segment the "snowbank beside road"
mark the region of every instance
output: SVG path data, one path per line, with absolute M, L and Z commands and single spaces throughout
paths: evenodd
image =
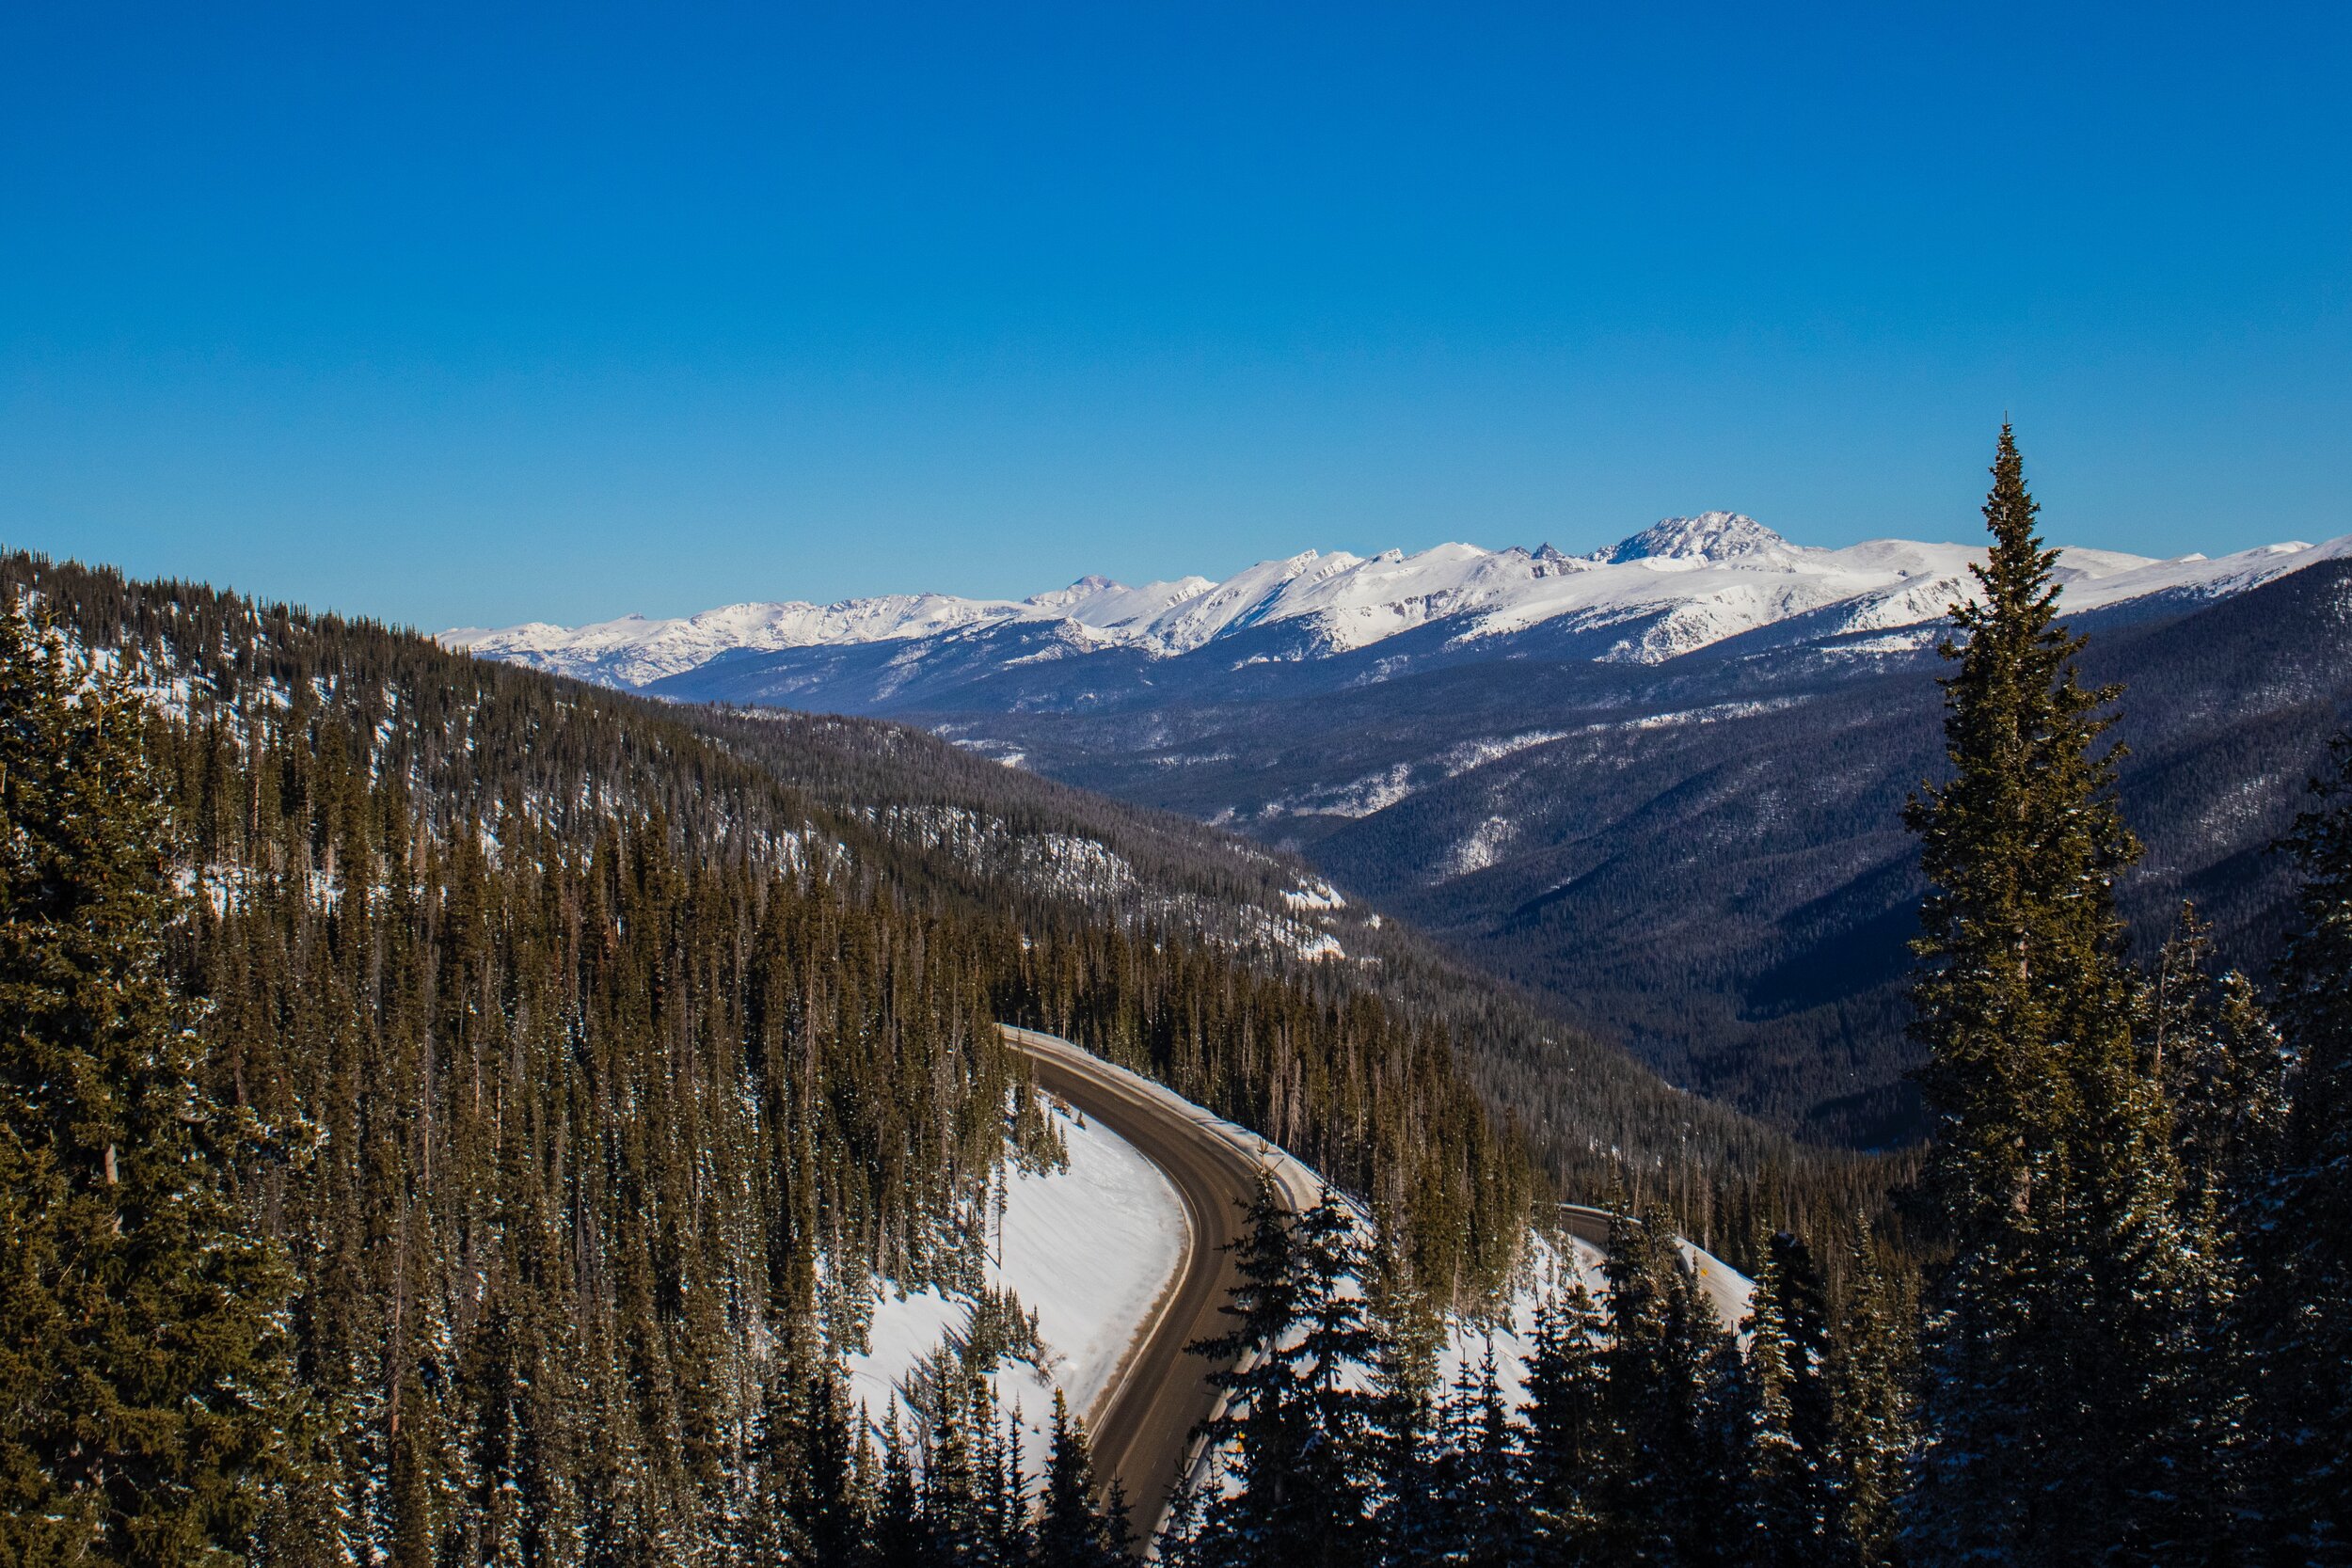
M 1052 1112 L 1069 1154 L 1067 1169 L 1045 1174 L 1007 1169 L 986 1271 L 990 1286 L 1012 1291 L 1023 1308 L 1035 1310 L 1045 1354 L 1042 1370 L 1017 1364 L 1001 1368 L 992 1381 L 1005 1409 L 1019 1404 L 1033 1429 L 1050 1415 L 1053 1391 L 1059 1387 L 1075 1412 L 1090 1412 L 1183 1262 L 1190 1237 L 1176 1190 L 1153 1164 L 1106 1128 L 1057 1108 Z M 971 1303 L 927 1290 L 903 1295 L 887 1290 L 874 1311 L 866 1354 L 848 1358 L 853 1400 L 864 1402 L 877 1421 L 910 1372 L 971 1319 Z

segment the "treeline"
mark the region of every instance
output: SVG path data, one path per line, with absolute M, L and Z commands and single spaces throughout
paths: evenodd
M 1846 1227 L 1844 1284 L 1834 1299 L 1805 1241 L 1784 1230 L 1755 1245 L 1756 1285 L 1740 1345 L 1713 1317 L 1661 1220 L 1615 1225 L 1599 1304 L 1573 1281 L 1546 1299 L 1523 1401 L 1506 1394 L 1491 1363 L 1433 1391 L 1391 1323 L 1344 1281 L 1367 1269 L 1349 1217 L 1336 1206 L 1295 1222 L 1264 1206 L 1246 1254 L 1232 1336 L 1204 1350 L 1257 1354 L 1223 1379 L 1235 1402 L 1216 1427 L 1231 1479 L 1192 1499 L 1165 1560 L 1227 1568 L 1298 1563 L 1800 1565 L 2136 1564 L 2339 1565 L 2352 1560 L 2352 736 L 2284 846 L 2301 883 L 2268 1000 L 2241 974 L 2212 974 L 2210 943 L 2192 910 L 2145 965 L 2133 965 L 2112 889 L 2140 850 L 2116 807 L 2114 753 L 2099 745 L 2119 689 L 2081 685 L 2018 455 L 2005 429 L 1985 515 L 1994 535 L 1980 605 L 1962 610 L 1946 691 L 1949 778 L 1911 803 L 1930 890 L 1912 990 L 1936 1135 L 1901 1203 L 1915 1239 L 1900 1252 Z

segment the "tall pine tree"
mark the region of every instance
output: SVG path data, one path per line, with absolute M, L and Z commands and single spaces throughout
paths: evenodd
M 1930 886 L 1913 994 L 1935 1138 L 1922 1184 L 1947 1227 L 1954 1257 L 1938 1280 L 1928 1327 L 1924 1457 L 1912 1501 L 1910 1542 L 1918 1560 L 2080 1561 L 2112 1551 L 2156 1552 L 2176 1529 L 2181 1437 L 2176 1421 L 2197 1304 L 2196 1259 L 2179 1225 L 2169 1114 L 2135 1027 L 2139 1003 L 2113 902 L 2112 879 L 2138 852 L 2115 806 L 2113 755 L 2096 748 L 2116 691 L 2081 687 L 2072 664 L 2083 642 L 2058 621 L 2057 553 L 2042 546 L 2012 434 L 2003 427 L 1984 515 L 1993 539 L 1988 562 L 1975 569 L 1981 601 L 1954 608 L 1958 637 L 1943 649 L 1960 669 L 1944 682 L 1949 781 L 1911 803 Z
M 1915 1298 L 1887 1261 L 1865 1220 L 1857 1219 L 1848 1259 L 1844 1307 L 1832 1342 L 1829 1372 L 1833 1427 L 1836 1559 L 1861 1568 L 1893 1568 L 1900 1560 L 1899 1510 L 1915 1446 L 1914 1324 Z
M 1292 1216 L 1268 1180 L 1249 1210 L 1248 1233 L 1234 1244 L 1240 1278 L 1224 1311 L 1235 1321 L 1231 1332 L 1191 1346 L 1195 1352 L 1232 1365 L 1210 1372 L 1209 1381 L 1225 1391 L 1230 1403 L 1203 1431 L 1226 1456 L 1238 1488 L 1209 1502 L 1195 1549 L 1204 1560 L 1240 1568 L 1359 1562 L 1372 1544 L 1378 1458 L 1373 1418 L 1378 1397 L 1362 1386 L 1363 1374 L 1375 1359 L 1378 1343 L 1353 1284 L 1365 1268 L 1352 1214 L 1331 1193 L 1305 1214 Z
M 1768 1238 L 1747 1323 L 1747 1378 L 1754 1396 L 1748 1469 L 1752 1560 L 1761 1568 L 1801 1568 L 1825 1560 L 1833 1536 L 1833 1416 L 1827 1372 L 1828 1334 L 1822 1283 L 1803 1241 L 1783 1230 Z
M 1600 1529 L 1599 1503 L 1606 1433 L 1599 1312 L 1571 1254 L 1559 1260 L 1559 1275 L 1538 1300 L 1533 1350 L 1525 1372 L 1527 1501 L 1538 1537 L 1557 1564 L 1589 1561 Z
M 1064 1395 L 1057 1388 L 1047 1463 L 1038 1517 L 1034 1560 L 1040 1568 L 1110 1568 L 1123 1558 L 1126 1546 L 1124 1519 L 1097 1514 L 1090 1501 L 1094 1484 L 1089 1449 L 1082 1423 L 1070 1414 Z

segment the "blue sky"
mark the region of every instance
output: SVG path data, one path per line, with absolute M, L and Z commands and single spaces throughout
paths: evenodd
M 1969 531 L 1997 420 L 2014 416 L 2054 538 L 2161 554 L 2352 532 L 2352 7 L 1765 7 L 1182 6 L 136 8 L 98 3 L 0 9 L 0 541 L 433 626 L 917 589 L 1019 594 L 1097 570 L 1136 581 L 1317 548 L 1608 542 L 1667 514 L 1738 507 L 1808 543 Z

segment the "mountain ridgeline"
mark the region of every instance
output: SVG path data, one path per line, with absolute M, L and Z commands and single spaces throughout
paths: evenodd
M 2129 960 L 2115 877 L 2144 851 L 2119 808 L 2111 686 L 2085 683 L 2012 433 L 2002 430 L 1984 513 L 1994 546 L 1957 626 L 1942 688 L 1947 770 L 1906 807 L 1928 888 L 1909 990 L 1934 1136 L 1907 1204 L 1934 1238 L 1918 1276 L 1856 1237 L 1842 1307 L 1832 1304 L 1804 1237 L 1771 1238 L 1735 1343 L 1661 1224 L 1635 1225 L 1614 1200 L 1600 1305 L 1569 1275 L 1541 1302 L 1519 1399 L 1503 1394 L 1492 1348 L 1442 1395 L 1397 1370 L 1392 1335 L 1346 1291 L 1351 1227 L 1334 1204 L 1295 1220 L 1261 1207 L 1232 1307 L 1254 1358 L 1217 1377 L 1235 1402 L 1216 1425 L 1231 1467 L 1193 1501 L 1160 1560 L 1204 1568 L 1649 1563 L 1689 1568 L 1960 1568 L 1963 1565 L 2272 1564 L 2331 1568 L 2352 1561 L 2344 1462 L 2352 1448 L 2352 1398 L 2335 1372 L 2352 1354 L 2352 1276 L 2345 1228 L 2352 1168 L 2352 736 L 2343 736 L 2284 847 L 2296 882 L 2270 1007 L 2244 974 L 2213 972 L 2211 934 L 2186 908 L 2149 973 Z

